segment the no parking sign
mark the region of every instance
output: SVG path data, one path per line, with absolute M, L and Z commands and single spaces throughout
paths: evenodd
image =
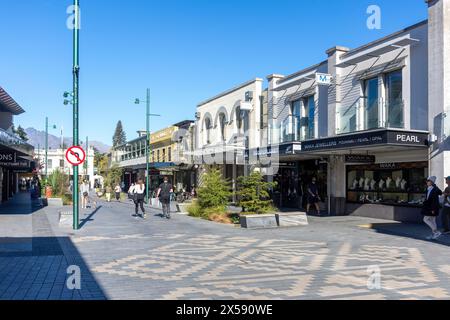
M 66 158 L 68 162 L 74 166 L 78 166 L 82 164 L 83 164 L 86 159 L 86 154 L 84 150 L 81 147 L 77 146 L 73 146 L 66 151 Z

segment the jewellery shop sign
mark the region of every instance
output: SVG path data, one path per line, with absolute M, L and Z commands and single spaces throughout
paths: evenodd
M 367 132 L 330 138 L 308 141 L 302 142 L 302 150 L 306 152 L 332 149 L 336 149 L 358 147 L 364 147 L 372 145 L 380 145 L 387 144 L 411 146 L 421 146 L 426 147 L 428 136 L 426 133 L 407 132 L 402 131 L 384 130 Z

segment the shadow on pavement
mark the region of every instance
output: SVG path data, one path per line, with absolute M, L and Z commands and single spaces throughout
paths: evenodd
M 69 237 L 33 237 L 23 238 L 0 238 L 0 284 L 0 300 L 106 300 L 105 293 L 95 279 L 78 250 L 73 244 Z M 80 289 L 70 290 L 67 283 L 77 283 L 70 280 L 77 278 L 73 271 L 68 270 L 69 266 L 75 266 L 80 269 L 79 278 Z
M 82 218 L 79 227 L 80 229 L 84 227 L 84 225 L 88 222 L 94 221 L 94 219 L 92 219 L 95 215 L 102 207 L 101 205 L 97 207 L 96 207 L 94 211 L 85 218 L 83 220 Z
M 439 239 L 432 241 L 426 239 L 431 233 L 430 229 L 424 225 L 411 223 L 396 223 L 373 223 L 369 225 L 370 229 L 374 230 L 379 233 L 410 238 L 427 242 L 430 242 L 447 246 L 450 246 L 450 235 L 442 235 Z
M 4 203 L 0 204 L 0 215 L 27 215 L 32 214 L 42 208 L 42 203 L 40 199 L 32 199 L 29 192 L 19 192 L 12 198 Z

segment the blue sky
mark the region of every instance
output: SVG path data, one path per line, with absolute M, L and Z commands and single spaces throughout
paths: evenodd
M 423 0 L 179 0 L 81 0 L 82 19 L 81 40 L 80 136 L 110 144 L 117 121 L 122 120 L 128 138 L 136 138 L 136 131 L 145 127 L 145 106 L 133 105 L 134 97 L 144 98 L 147 86 L 152 89 L 152 112 L 163 116 L 151 120 L 152 131 L 183 120 L 193 118 L 197 103 L 238 84 L 256 77 L 264 77 L 272 73 L 289 74 L 326 59 L 325 51 L 332 46 L 341 45 L 354 48 L 428 18 L 427 9 Z M 66 136 L 71 136 L 72 124 L 72 108 L 63 105 L 62 93 L 72 87 L 72 32 L 66 28 L 67 8 L 73 2 L 69 0 L 0 0 L 0 37 L 2 44 L 0 52 L 0 86 L 7 90 L 27 112 L 15 119 L 16 125 L 44 130 L 46 116 L 59 127 L 64 126 Z M 381 6 L 382 30 L 370 30 L 366 27 L 367 7 L 373 4 Z

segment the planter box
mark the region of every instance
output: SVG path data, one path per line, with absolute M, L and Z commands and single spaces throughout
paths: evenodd
M 278 226 L 283 227 L 300 226 L 304 226 L 308 225 L 308 219 L 306 213 L 298 212 L 294 213 L 278 213 L 276 214 L 276 218 Z
M 67 211 L 69 212 L 60 212 L 59 215 L 59 223 L 60 225 L 71 226 L 73 225 L 73 212 L 71 211 Z
M 242 228 L 253 229 L 274 228 L 278 227 L 277 221 L 275 215 L 276 214 L 263 214 L 261 215 L 240 215 L 240 220 L 241 226 Z
M 50 207 L 63 207 L 63 202 L 62 198 L 47 198 L 47 205 Z
M 181 214 L 188 214 L 188 207 L 192 205 L 192 203 L 181 203 L 176 205 L 177 208 L 177 212 Z

